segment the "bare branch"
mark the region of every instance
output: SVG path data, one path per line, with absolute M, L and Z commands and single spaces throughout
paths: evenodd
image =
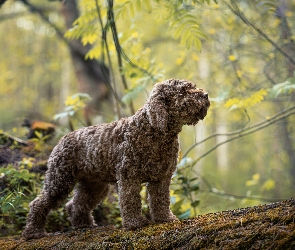
M 256 196 L 253 195 L 253 196 L 242 195 L 230 194 L 217 189 L 212 187 L 209 181 L 200 173 L 195 170 L 192 170 L 202 181 L 208 188 L 208 190 L 202 189 L 199 190 L 202 192 L 206 192 L 211 193 L 216 195 L 230 198 L 241 199 L 255 200 L 265 202 L 276 202 L 286 200 L 286 199 L 275 198 L 271 198 Z
M 3 21 L 8 19 L 12 19 L 16 17 L 22 16 L 28 12 L 25 11 L 19 11 L 21 12 L 17 12 L 1 15 L 0 17 L 0 21 Z
M 96 9 L 98 16 L 98 20 L 101 27 L 102 33 L 102 43 L 101 47 L 106 49 L 107 58 L 110 71 L 111 82 L 113 83 L 113 86 L 109 85 L 112 87 L 111 90 L 115 98 L 116 108 L 116 112 L 118 116 L 118 118 L 121 118 L 120 105 L 124 108 L 126 108 L 126 105 L 122 102 L 118 96 L 116 89 L 116 81 L 115 77 L 114 72 L 112 61 L 110 56 L 109 47 L 107 41 L 107 37 L 106 33 L 108 28 L 108 25 L 104 26 L 102 18 L 101 11 L 98 1 L 99 0 L 95 0 L 96 5 Z M 102 57 L 104 61 L 104 51 Z
M 244 23 L 252 28 L 258 33 L 274 47 L 275 47 L 278 52 L 279 52 L 286 58 L 294 65 L 295 65 L 295 60 L 278 46 L 275 42 L 266 35 L 262 30 L 257 27 L 248 19 L 245 16 L 240 10 L 237 5 L 236 2 L 231 0 L 231 2 L 232 6 L 224 1 L 223 1 L 228 8 L 237 16 L 241 19 Z
M 128 89 L 127 82 L 125 75 L 123 72 L 122 52 L 122 49 L 119 40 L 116 26 L 113 9 L 113 0 L 108 0 L 108 15 L 107 13 L 108 19 L 108 26 L 109 24 L 112 31 L 113 37 L 113 41 L 114 41 L 117 53 L 118 64 L 119 66 L 119 70 L 122 82 L 125 90 L 127 90 Z M 129 105 L 130 110 L 133 115 L 135 112 L 132 101 Z
M 11 140 L 12 141 L 14 141 L 22 145 L 28 146 L 32 144 L 32 143 L 25 141 L 19 138 L 18 138 L 6 133 L 7 132 L 1 131 L 0 132 L 0 137 L 1 135 Z M 2 144 L 1 146 L 3 146 Z
M 216 149 L 220 146 L 226 143 L 242 137 L 251 134 L 271 125 L 276 122 L 294 114 L 295 114 L 295 105 L 288 108 L 286 109 L 281 111 L 275 115 L 263 121 L 252 125 L 232 132 L 224 133 L 215 133 L 209 136 L 201 141 L 196 143 L 189 148 L 183 156 L 183 158 L 186 157 L 191 150 L 198 145 L 199 145 L 212 138 L 219 136 L 235 136 L 225 141 L 218 144 L 217 144 L 198 158 L 196 162 L 200 161 L 199 160 L 207 155 Z
M 260 201 L 265 202 L 277 202 L 285 200 L 286 199 L 272 198 L 263 197 L 255 196 L 248 196 L 240 195 L 230 194 L 222 192 L 220 192 L 216 190 L 212 189 L 210 190 L 206 190 L 200 189 L 201 192 L 206 192 L 214 194 L 220 196 L 231 198 L 240 199 L 244 199 Z

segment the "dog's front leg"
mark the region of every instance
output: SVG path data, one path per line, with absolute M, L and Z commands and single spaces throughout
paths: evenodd
M 151 217 L 153 222 L 166 222 L 178 220 L 176 216 L 171 212 L 170 207 L 170 192 L 169 190 L 170 186 L 171 178 L 164 178 L 163 180 L 156 182 L 149 182 L 147 185 L 148 196 L 149 206 Z
M 142 215 L 141 210 L 141 198 L 140 194 L 141 184 L 138 180 L 134 179 L 126 179 L 120 178 L 118 182 L 118 186 L 119 200 L 121 215 L 123 220 L 123 227 L 127 229 L 134 229 L 142 227 L 151 223 L 147 218 Z

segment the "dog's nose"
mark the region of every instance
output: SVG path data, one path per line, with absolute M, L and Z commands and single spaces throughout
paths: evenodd
M 208 99 L 208 93 L 206 92 L 202 95 L 207 99 Z

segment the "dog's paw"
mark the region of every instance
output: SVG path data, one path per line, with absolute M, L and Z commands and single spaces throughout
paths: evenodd
M 168 222 L 179 221 L 179 220 L 171 211 L 169 214 L 165 215 L 161 214 L 163 215 L 158 215 L 157 217 L 153 217 L 153 222 L 158 223 L 163 223 Z
M 135 230 L 135 229 L 144 227 L 152 223 L 146 218 L 147 217 L 141 216 L 140 217 L 125 219 L 123 221 L 123 225 L 124 229 L 131 230 Z
M 40 229 L 36 230 L 25 229 L 22 234 L 21 236 L 26 240 L 35 239 L 41 238 L 47 236 L 47 234 L 44 229 Z

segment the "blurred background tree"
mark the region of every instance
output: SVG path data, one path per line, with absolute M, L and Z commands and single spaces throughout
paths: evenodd
M 144 103 L 154 83 L 169 78 L 184 78 L 192 81 L 209 92 L 212 104 L 206 119 L 195 127 L 185 126 L 180 136 L 181 149 L 178 169 L 172 188 L 172 207 L 182 219 L 198 214 L 281 200 L 294 197 L 295 181 L 295 147 L 294 143 L 295 83 L 294 73 L 295 65 L 294 25 L 295 1 L 221 0 L 217 1 L 203 0 L 172 1 L 156 0 L 119 0 L 115 1 L 81 0 L 53 1 L 15 0 L 4 3 L 0 10 L 0 36 L 1 40 L 0 77 L 0 128 L 20 138 L 26 133 L 20 126 L 25 117 L 50 121 L 54 116 L 59 119 L 58 134 L 63 134 L 71 129 L 102 122 L 109 122 L 124 116 L 131 115 Z M 76 92 L 88 93 L 92 100 L 85 108 L 78 105 L 81 99 L 77 98 Z M 66 117 L 73 120 L 74 115 L 78 119 L 68 127 Z M 82 110 L 76 110 L 77 104 Z M 67 99 L 65 113 L 64 108 Z

